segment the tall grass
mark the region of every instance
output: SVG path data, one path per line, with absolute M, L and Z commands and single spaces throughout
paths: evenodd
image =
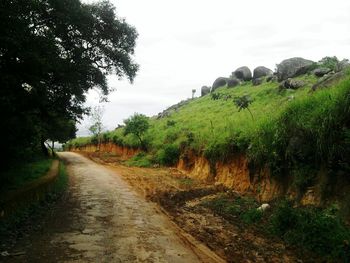
M 281 170 L 288 170 L 292 173 L 298 174 L 303 173 L 312 176 L 312 169 L 315 173 L 322 165 L 326 167 L 331 171 L 335 171 L 344 170 L 349 171 L 348 166 L 348 162 L 350 155 L 350 143 L 349 139 L 350 131 L 350 79 L 349 75 L 339 84 L 331 88 L 318 91 L 292 102 L 283 110 L 277 118 L 266 120 L 259 126 L 251 139 L 248 154 L 252 162 L 260 166 L 264 164 L 268 164 L 276 174 L 281 174 Z

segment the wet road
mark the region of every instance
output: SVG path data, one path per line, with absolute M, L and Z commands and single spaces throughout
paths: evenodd
M 145 200 L 139 195 L 119 176 L 114 172 L 78 154 L 66 152 L 58 155 L 67 162 L 67 170 L 70 177 L 70 183 L 68 197 L 58 207 L 49 221 L 40 232 L 30 236 L 27 240 L 22 241 L 17 250 L 24 250 L 26 255 L 14 258 L 8 258 L 9 262 L 202 262 L 193 250 L 177 233 L 177 229 L 169 220 L 154 204 Z

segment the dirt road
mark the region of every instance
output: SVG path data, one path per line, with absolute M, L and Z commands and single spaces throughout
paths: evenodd
M 118 174 L 75 153 L 59 153 L 60 157 L 67 161 L 67 167 L 70 178 L 70 184 L 68 196 L 65 201 L 60 203 L 54 213 L 39 233 L 33 234 L 21 241 L 14 249 L 19 250 L 24 250 L 25 255 L 19 257 L 7 258 L 7 262 L 215 262 L 215 254 L 206 256 L 201 253 L 195 252 L 197 248 L 190 245 L 178 232 L 179 231 L 170 221 L 154 204 L 146 201 L 131 188 Z M 201 259 L 197 255 L 202 254 Z

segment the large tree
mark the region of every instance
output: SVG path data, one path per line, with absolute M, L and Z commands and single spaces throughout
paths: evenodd
M 76 121 L 80 119 L 87 109 L 83 107 L 87 91 L 93 88 L 100 90 L 101 96 L 105 98 L 110 91 L 106 79 L 107 74 L 116 74 L 119 78 L 126 77 L 132 82 L 139 66 L 132 60 L 137 36 L 136 30 L 122 19 L 117 17 L 113 6 L 107 1 L 90 4 L 84 4 L 77 0 L 6 0 L 0 2 L 0 111 L 2 115 L 2 120 L 5 124 L 1 130 L 4 146 L 3 150 L 7 151 L 10 156 L 22 149 L 36 146 L 40 141 L 42 146 L 44 141 L 49 138 L 50 125 L 53 118 Z

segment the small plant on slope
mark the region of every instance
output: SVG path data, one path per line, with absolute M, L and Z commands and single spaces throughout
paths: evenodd
M 237 97 L 234 99 L 234 103 L 236 107 L 237 107 L 239 112 L 242 110 L 247 109 L 249 112 L 253 120 L 254 120 L 253 114 L 252 113 L 249 108 L 249 106 L 253 101 L 249 95 L 242 95 L 244 96 Z
M 93 134 L 97 141 L 96 142 L 98 146 L 98 150 L 100 148 L 102 132 L 103 130 L 102 118 L 104 110 L 104 108 L 100 106 L 96 106 L 95 108 L 94 106 L 92 113 L 91 111 L 91 116 L 92 124 L 89 128 L 89 131 Z

